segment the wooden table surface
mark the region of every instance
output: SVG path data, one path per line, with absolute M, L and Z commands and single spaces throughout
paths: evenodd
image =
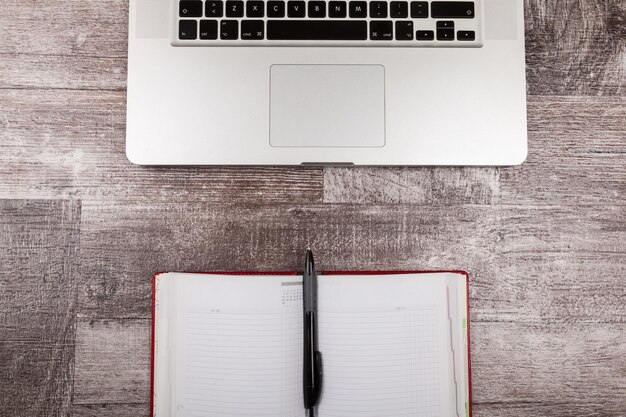
M 0 9 L 0 416 L 147 416 L 149 395 L 150 277 L 157 270 L 294 270 L 300 267 L 304 247 L 314 247 L 320 269 L 463 269 L 470 273 L 474 416 L 626 416 L 626 2 L 622 0 L 530 0 L 526 2 L 529 158 L 523 166 L 507 168 L 309 168 L 269 167 L 235 168 L 144 168 L 131 165 L 124 155 L 127 34 L 127 3 L 122 0 L 3 0 Z

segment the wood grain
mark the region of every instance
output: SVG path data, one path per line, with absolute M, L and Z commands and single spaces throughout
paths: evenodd
M 360 168 L 326 168 L 324 174 L 324 202 L 333 203 L 382 204 L 428 204 L 439 205 L 472 204 L 495 204 L 499 202 L 500 190 L 499 172 L 497 168 Z
M 626 323 L 626 288 L 622 278 L 626 272 L 626 266 L 623 261 L 626 256 L 625 252 L 610 253 L 603 250 L 574 253 L 556 250 L 546 253 L 536 252 L 494 257 L 497 261 L 489 266 L 479 265 L 473 272 L 471 288 L 472 321 L 478 322 L 560 323 L 564 325 L 578 323 L 603 323 L 607 324 Z
M 61 62 L 64 57 L 78 55 L 94 57 L 113 57 L 124 58 L 127 54 L 128 22 L 128 2 L 123 0 L 90 0 L 82 1 L 60 0 L 56 2 L 41 0 L 5 0 L 0 18 L 0 55 L 21 54 L 48 56 L 57 56 Z
M 51 89 L 121 91 L 126 89 L 127 62 L 125 57 L 100 57 L 77 55 L 35 55 L 27 53 L 0 54 L 0 89 L 18 89 L 22 90 L 43 89 Z
M 0 346 L 0 414 L 4 416 L 69 416 L 73 386 L 73 371 L 76 291 L 76 258 L 78 247 L 78 230 L 80 219 L 80 205 L 74 202 L 62 201 L 15 201 L 0 200 Z
M 320 269 L 351 269 L 358 265 L 362 269 L 386 269 L 424 267 L 434 263 L 440 268 L 465 266 L 466 262 L 456 264 L 460 258 L 454 254 L 471 254 L 470 260 L 480 256 L 488 257 L 496 236 L 469 236 L 459 233 L 458 222 L 486 229 L 494 217 L 485 217 L 482 212 L 460 206 L 455 210 L 442 211 L 431 207 L 396 206 L 288 205 L 218 205 L 191 203 L 168 203 L 155 201 L 150 204 L 84 204 L 84 218 L 81 238 L 83 262 L 81 272 L 86 284 L 80 295 L 81 312 L 94 317 L 148 317 L 150 278 L 155 271 L 261 270 L 298 270 L 301 266 L 303 252 L 308 245 L 317 251 Z M 467 239 L 475 240 L 476 244 L 466 245 Z
M 150 408 L 148 403 L 128 404 L 114 404 L 99 403 L 95 404 L 88 404 L 74 405 L 72 409 L 72 416 L 75 417 L 149 417 L 149 410 Z
M 299 270 L 303 249 L 310 245 L 317 252 L 319 268 L 328 270 L 465 269 L 472 277 L 473 320 L 506 320 L 533 322 L 548 319 L 560 320 L 577 319 L 593 322 L 626 321 L 625 290 L 620 277 L 626 272 L 626 212 L 620 207 L 539 207 L 529 208 L 494 206 L 332 205 L 285 206 L 275 205 L 217 206 L 202 204 L 98 205 L 84 204 L 82 246 L 84 287 L 80 292 L 80 311 L 95 317 L 149 317 L 151 275 L 158 271 L 271 270 Z M 587 275 L 596 263 L 607 268 Z
M 503 204 L 579 205 L 583 204 L 616 205 L 626 205 L 626 97 L 529 97 L 528 105 L 529 155 L 525 164 L 517 167 L 502 168 L 500 172 L 501 200 Z
M 125 92 L 97 91 L 64 91 L 46 90 L 22 91 L 0 90 L 0 142 L 3 150 L 0 154 L 0 198 L 68 198 L 98 200 L 150 200 L 156 197 L 171 201 L 207 201 L 218 202 L 251 201 L 296 202 L 306 196 L 307 201 L 318 202 L 322 200 L 323 172 L 320 168 L 276 167 L 149 168 L 135 166 L 129 163 L 125 155 Z
M 626 324 L 587 324 L 583 323 L 547 324 L 475 323 L 472 329 L 472 375 L 475 416 L 571 416 L 622 417 L 626 409 L 626 339 Z
M 128 320 L 112 321 L 81 318 L 77 321 L 76 332 L 75 377 L 74 405 L 107 404 L 120 404 L 125 407 L 138 404 L 147 404 L 149 400 L 150 352 L 150 320 Z M 81 408 L 85 413 L 88 409 Z
M 560 1 L 544 0 L 526 0 L 526 40 L 528 91 L 533 95 L 608 95 L 623 96 L 626 92 L 626 3 L 622 0 L 564 0 Z

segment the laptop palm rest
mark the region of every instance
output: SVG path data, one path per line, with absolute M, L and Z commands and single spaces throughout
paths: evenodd
M 270 145 L 274 147 L 383 147 L 385 143 L 385 68 L 381 65 L 272 65 L 270 69 Z

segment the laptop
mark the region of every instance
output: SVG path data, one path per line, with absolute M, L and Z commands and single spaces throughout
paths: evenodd
M 527 156 L 525 60 L 523 0 L 422 1 L 220 0 L 130 0 L 126 150 L 130 162 L 143 165 L 276 165 L 503 166 L 521 164 Z

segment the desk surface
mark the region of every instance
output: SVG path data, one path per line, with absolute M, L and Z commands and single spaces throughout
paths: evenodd
M 3 1 L 0 24 L 0 414 L 9 416 L 147 416 L 149 395 L 150 276 L 156 270 L 298 270 L 305 246 L 314 248 L 320 269 L 342 270 L 359 264 L 365 269 L 464 269 L 471 274 L 472 360 L 475 416 L 625 416 L 626 410 L 626 4 L 623 0 L 527 1 L 528 92 L 530 157 L 522 167 L 429 169 L 383 168 L 245 168 L 159 169 L 131 166 L 124 156 L 127 3 L 122 0 L 27 2 Z

